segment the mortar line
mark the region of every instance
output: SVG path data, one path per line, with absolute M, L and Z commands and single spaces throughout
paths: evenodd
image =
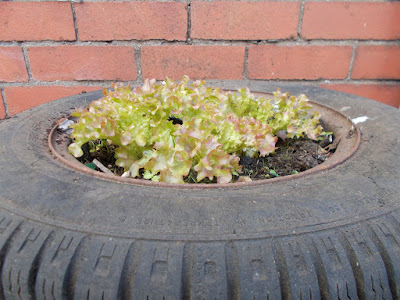
M 62 1 L 77 2 L 82 3 L 83 1 L 86 2 L 107 2 L 107 1 L 111 2 L 116 0 L 56 0 L 58 1 Z M 144 1 L 153 2 L 169 2 L 172 0 L 146 0 Z M 283 2 L 294 2 L 297 0 L 276 0 L 274 1 Z M 28 0 L 4 0 L 6 1 L 21 2 L 25 2 Z M 352 0 L 355 2 L 370 2 L 370 0 Z M 42 2 L 47 0 L 29 0 L 29 2 Z M 246 0 L 249 2 L 256 2 L 265 1 L 265 0 Z M 388 1 L 389 0 L 375 0 L 375 2 L 380 3 Z M 118 2 L 129 2 L 134 0 L 118 0 Z M 189 0 L 173 0 L 176 2 L 186 2 Z M 318 0 L 318 2 L 327 2 L 330 0 Z M 311 2 L 316 0 L 306 0 L 307 2 Z M 207 0 L 208 2 L 212 2 L 214 0 Z M 273 1 L 271 0 L 266 0 L 268 1 Z M 239 1 L 237 0 L 232 0 L 235 1 Z
M 357 45 L 353 45 L 353 49 L 352 54 L 350 61 L 349 67 L 348 74 L 346 78 L 347 80 L 351 80 L 351 74 L 352 76 L 353 67 L 355 58 L 356 48 L 357 50 Z
M 149 46 L 172 45 L 216 45 L 214 46 L 227 45 L 236 46 L 251 45 L 256 43 L 259 45 L 267 44 L 286 45 L 312 45 L 335 46 L 352 46 L 356 44 L 359 45 L 384 46 L 398 46 L 400 40 L 358 40 L 354 39 L 346 40 L 331 40 L 317 39 L 309 40 L 301 39 L 297 40 L 289 39 L 277 39 L 255 40 L 232 40 L 194 39 L 190 39 L 190 41 L 173 41 L 161 39 L 153 39 L 151 40 L 113 40 L 110 45 L 109 41 L 26 41 L 22 42 L 25 47 L 38 47 L 71 45 L 82 46 L 106 46 L 111 45 L 118 46 Z M 12 47 L 21 46 L 20 43 L 0 41 L 0 47 Z
M 29 58 L 26 47 L 23 44 L 22 47 L 22 51 L 25 63 L 25 65 L 27 70 L 28 78 L 28 82 L 31 82 L 33 77 L 32 74 L 31 68 L 29 60 Z
M 8 82 L 0 83 L 0 88 L 9 87 L 30 87 L 53 86 L 62 86 L 69 87 L 92 86 L 97 86 L 110 85 L 115 82 L 128 83 L 142 83 L 138 79 L 136 80 L 97 80 L 89 81 L 91 80 L 75 81 L 43 81 L 21 82 Z
M 248 46 L 245 46 L 244 61 L 244 65 L 242 77 L 243 80 L 247 80 L 248 79 L 247 77 L 248 61 L 248 53 L 249 51 Z
M 189 2 L 191 1 L 187 2 L 187 27 L 186 42 L 190 44 L 191 44 L 191 2 Z
M 139 81 L 140 84 L 143 83 L 142 69 L 141 58 L 141 49 L 142 47 L 138 46 L 140 47 L 135 47 L 135 56 L 137 72 L 137 80 L 135 81 Z
M 6 103 L 5 93 L 3 88 L 0 89 L 0 90 L 3 101 L 1 102 L 3 102 L 3 106 L 5 110 L 5 119 L 9 118 L 10 116 L 8 109 L 7 102 Z
M 310 80 L 298 79 L 251 79 L 245 78 L 245 82 L 258 81 L 278 82 L 285 83 L 307 83 L 314 84 L 312 83 L 321 84 L 379 84 L 396 85 L 400 85 L 400 79 L 397 80 L 395 79 L 388 80 L 384 79 L 351 79 L 350 81 L 346 79 L 315 79 Z M 4 82 L 0 83 L 0 89 L 8 87 L 29 87 L 52 86 L 65 86 L 69 87 L 86 86 L 98 86 L 102 87 L 106 85 L 109 86 L 117 80 L 100 80 L 64 81 L 37 81 L 33 80 L 30 82 Z M 142 84 L 142 82 L 139 78 L 132 81 L 117 81 L 123 83 Z M 206 79 L 206 81 L 217 81 L 228 80 L 230 79 Z M 243 78 L 238 80 L 243 81 Z
M 73 17 L 74 26 L 76 38 L 76 42 L 77 42 L 81 41 L 79 39 L 79 35 L 77 21 L 75 9 L 75 5 L 72 1 L 70 4 L 71 4 L 72 13 Z
M 300 11 L 299 18 L 297 34 L 297 40 L 303 40 L 303 38 L 301 36 L 302 27 L 303 19 L 304 12 L 305 0 L 303 0 L 300 7 Z

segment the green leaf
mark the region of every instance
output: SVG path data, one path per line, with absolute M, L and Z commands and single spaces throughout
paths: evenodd
M 147 170 L 146 170 L 143 175 L 143 178 L 148 179 L 152 179 L 153 177 L 153 175 L 151 171 Z
M 275 170 L 271 169 L 270 168 L 269 172 L 272 176 L 279 177 L 279 176 L 276 172 Z
M 93 163 L 87 163 L 84 165 L 94 170 L 96 169 L 96 165 Z
M 79 121 L 72 125 L 73 131 L 70 136 L 73 142 L 69 147 L 70 153 L 76 157 L 83 156 L 82 145 L 88 142 L 93 142 L 91 149 L 102 150 L 111 145 L 115 152 L 116 165 L 124 168 L 125 172 L 129 170 L 133 178 L 143 173 L 144 178 L 158 181 L 181 183 L 189 176 L 200 182 L 205 178 L 212 180 L 216 177 L 219 183 L 231 182 L 232 175 L 238 176 L 241 169 L 238 156 L 247 155 L 251 157 L 264 156 L 274 152 L 278 137 L 290 138 L 306 136 L 316 140 L 322 134 L 322 128 L 319 124 L 319 114 L 312 111 L 307 97 L 303 95 L 296 97 L 279 91 L 275 92 L 273 98 L 255 97 L 246 87 L 235 92 L 227 92 L 211 87 L 206 87 L 204 81 L 197 81 L 190 84 L 188 76 L 184 76 L 180 83 L 167 79 L 158 85 L 155 80 L 145 80 L 143 86 L 132 90 L 129 86 L 113 85 L 114 90 L 105 90 L 103 98 L 90 103 L 88 107 L 77 109 L 72 115 L 79 117 Z M 183 121 L 175 124 L 170 120 L 171 116 Z M 278 176 L 273 170 L 270 175 Z
M 79 145 L 75 143 L 73 143 L 68 146 L 68 148 L 69 152 L 75 157 L 81 157 L 83 155 L 83 151 Z

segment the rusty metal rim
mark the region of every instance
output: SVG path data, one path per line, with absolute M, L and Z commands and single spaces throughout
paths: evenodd
M 119 176 L 109 175 L 108 174 L 93 170 L 85 166 L 69 153 L 67 148 L 68 146 L 65 141 L 60 145 L 56 146 L 57 135 L 61 135 L 57 130 L 58 122 L 51 130 L 48 137 L 48 145 L 52 154 L 60 161 L 69 167 L 83 173 L 89 174 L 99 178 L 127 184 L 165 188 L 196 189 L 217 189 L 236 188 L 276 183 L 300 178 L 325 171 L 333 168 L 341 164 L 354 155 L 360 145 L 361 139 L 361 133 L 357 126 L 348 118 L 339 112 L 329 107 L 310 101 L 314 109 L 320 113 L 322 121 L 326 124 L 328 130 L 333 132 L 336 139 L 341 139 L 334 154 L 326 161 L 313 168 L 307 170 L 301 173 L 268 179 L 248 182 L 241 182 L 221 184 L 179 184 L 160 182 L 154 182 L 150 180 L 130 178 L 123 178 Z M 253 93 L 256 94 L 268 94 L 266 93 Z M 351 138 L 348 137 L 351 132 Z

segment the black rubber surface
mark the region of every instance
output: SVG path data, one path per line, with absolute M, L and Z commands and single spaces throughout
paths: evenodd
M 400 299 L 400 113 L 395 109 L 373 101 L 342 93 L 310 87 L 279 84 L 282 90 L 295 94 L 306 93 L 312 100 L 339 110 L 351 118 L 367 116 L 368 120 L 358 125 L 362 133 L 362 142 L 356 154 L 346 162 L 328 171 L 288 181 L 249 187 L 206 190 L 150 187 L 115 183 L 74 171 L 54 159 L 47 149 L 47 134 L 55 121 L 71 112 L 73 108 L 102 95 L 97 92 L 61 99 L 22 113 L 12 119 L 0 121 L 0 267 L 1 273 L 0 298 L 11 299 L 293 299 Z M 270 92 L 276 89 L 276 84 L 257 82 L 213 82 L 225 88 L 249 85 L 252 91 Z

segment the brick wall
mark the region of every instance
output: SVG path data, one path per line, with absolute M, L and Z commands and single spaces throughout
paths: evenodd
M 398 107 L 400 102 L 400 2 L 376 1 L 280 1 L 106 1 L 102 0 L 44 1 L 0 1 L 0 118 L 13 115 L 23 110 L 57 98 L 101 88 L 115 82 L 141 83 L 144 78 L 163 79 L 167 76 L 179 80 L 184 74 L 200 79 L 269 80 L 279 82 L 292 82 L 339 90 L 364 96 Z

